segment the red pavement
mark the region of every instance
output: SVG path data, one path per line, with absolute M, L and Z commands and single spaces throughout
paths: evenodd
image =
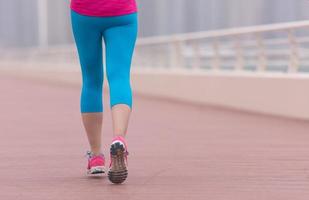
M 83 156 L 88 146 L 80 119 L 79 108 L 79 88 L 5 76 L 1 75 L 0 80 L 1 101 L 0 132 L 0 200 L 80 200 L 106 199 L 119 200 L 147 199 L 166 200 L 272 200 L 309 200 L 309 122 L 305 122 L 208 107 L 203 107 L 142 97 L 135 95 L 134 108 L 129 129 L 128 140 L 130 154 L 129 159 L 129 178 L 123 185 L 111 185 L 106 177 L 87 177 L 85 173 L 86 161 Z M 106 115 L 104 121 L 104 153 L 108 153 L 108 145 L 111 139 L 111 122 L 107 96 L 105 96 Z

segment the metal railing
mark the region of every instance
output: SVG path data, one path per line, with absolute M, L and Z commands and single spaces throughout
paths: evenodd
M 166 71 L 173 72 L 179 71 L 186 72 L 206 72 L 213 71 L 261 73 L 277 72 L 282 73 L 294 73 L 303 74 L 309 71 L 309 21 L 299 21 L 286 23 L 247 27 L 192 33 L 146 38 L 140 38 L 137 43 L 133 65 L 134 70 Z M 20 49 L 12 53 L 7 50 L 0 52 L 0 60 L 19 60 L 25 63 L 34 61 L 39 62 L 50 63 L 54 65 L 58 64 L 59 69 L 63 69 L 63 64 L 69 66 L 73 62 L 74 66 L 77 62 L 77 57 L 74 45 L 66 45 L 62 46 L 55 46 L 46 48 Z M 66 70 L 79 70 L 72 67 Z
M 276 24 L 212 31 L 192 33 L 140 39 L 137 46 L 134 67 L 142 69 L 148 69 L 202 71 L 212 70 L 221 71 L 237 71 L 260 72 L 271 72 L 294 73 L 309 72 L 309 21 L 295 22 Z

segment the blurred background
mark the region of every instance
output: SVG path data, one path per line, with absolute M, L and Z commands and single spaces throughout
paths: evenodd
M 279 0 L 189 0 L 138 0 L 139 10 L 140 29 L 139 33 L 140 37 L 181 33 L 237 27 L 302 20 L 309 19 L 308 0 L 285 0 L 284 3 Z M 0 0 L 0 47 L 22 47 L 43 45 L 68 44 L 72 43 L 72 37 L 70 23 L 69 0 L 55 0 L 51 1 L 47 0 Z
M 308 29 L 309 7 L 307 0 L 270 0 L 139 0 L 139 34 L 132 69 L 132 82 L 136 93 L 155 96 L 208 105 L 213 105 L 275 115 L 309 119 L 309 111 L 303 109 L 309 97 L 302 91 L 308 86 L 302 82 L 308 80 L 299 77 L 307 76 L 309 69 L 309 33 Z M 47 79 L 80 85 L 80 70 L 76 51 L 72 36 L 70 17 L 69 1 L 57 0 L 0 0 L 0 55 L 2 71 L 16 71 L 19 75 L 40 73 Z M 185 96 L 181 90 L 188 90 Z M 269 96 L 261 100 L 260 96 Z M 64 72 L 71 73 L 68 77 Z
M 81 121 L 79 105 L 82 78 L 77 54 L 71 31 L 69 0 L 0 0 L 0 170 L 0 199 L 86 199 L 115 199 L 203 200 L 207 199 L 216 200 L 236 198 L 248 200 L 293 199 L 308 200 L 309 154 L 309 107 L 309 0 L 138 0 L 139 14 L 139 37 L 137 41 L 131 71 L 131 82 L 134 95 L 133 112 L 128 132 L 130 175 L 124 187 L 113 187 L 106 178 L 91 178 L 84 176 L 85 163 L 83 152 L 89 147 Z M 107 79 L 104 78 L 104 101 L 103 145 L 105 154 L 112 136 L 112 120 L 110 116 Z

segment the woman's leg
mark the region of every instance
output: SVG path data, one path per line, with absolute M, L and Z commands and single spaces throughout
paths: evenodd
M 113 131 L 114 137 L 116 136 L 120 136 L 125 137 L 127 132 L 128 125 L 131 112 L 131 109 L 128 105 L 124 104 L 117 104 L 112 107 L 112 113 L 113 127 Z
M 91 151 L 94 155 L 99 155 L 101 152 L 101 142 L 102 128 L 102 124 L 103 116 L 102 112 L 98 113 L 82 113 L 82 119 L 84 127 L 86 131 Z
M 137 14 L 132 14 L 134 15 L 123 16 L 124 20 L 130 22 L 129 24 L 125 23 L 125 25 L 112 27 L 107 29 L 103 34 L 106 46 L 106 69 L 110 92 L 110 105 L 112 109 L 113 129 L 114 136 L 125 136 L 127 131 L 129 120 L 130 115 L 132 107 L 132 92 L 130 82 L 130 71 L 132 56 L 134 49 L 136 39 L 137 35 Z
M 103 115 L 102 92 L 103 79 L 102 40 L 102 36 L 101 32 L 94 24 L 93 18 L 80 15 L 72 11 L 72 25 L 74 36 L 78 51 L 81 66 L 82 78 L 82 85 L 80 103 L 80 108 L 82 119 L 91 149 L 94 154 L 99 154 L 101 151 L 101 136 Z

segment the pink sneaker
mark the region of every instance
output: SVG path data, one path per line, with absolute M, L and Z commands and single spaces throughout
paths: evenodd
M 112 141 L 112 143 L 110 147 L 110 162 L 108 174 L 109 180 L 113 183 L 118 184 L 123 183 L 126 179 L 128 175 L 128 171 L 127 166 L 128 166 L 127 157 L 128 155 L 127 146 L 124 138 L 120 136 L 116 136 Z
M 87 172 L 89 174 L 98 174 L 105 173 L 105 158 L 103 154 L 102 154 L 95 156 L 91 151 L 87 151 L 87 152 L 86 156 L 88 157 L 88 161 Z

